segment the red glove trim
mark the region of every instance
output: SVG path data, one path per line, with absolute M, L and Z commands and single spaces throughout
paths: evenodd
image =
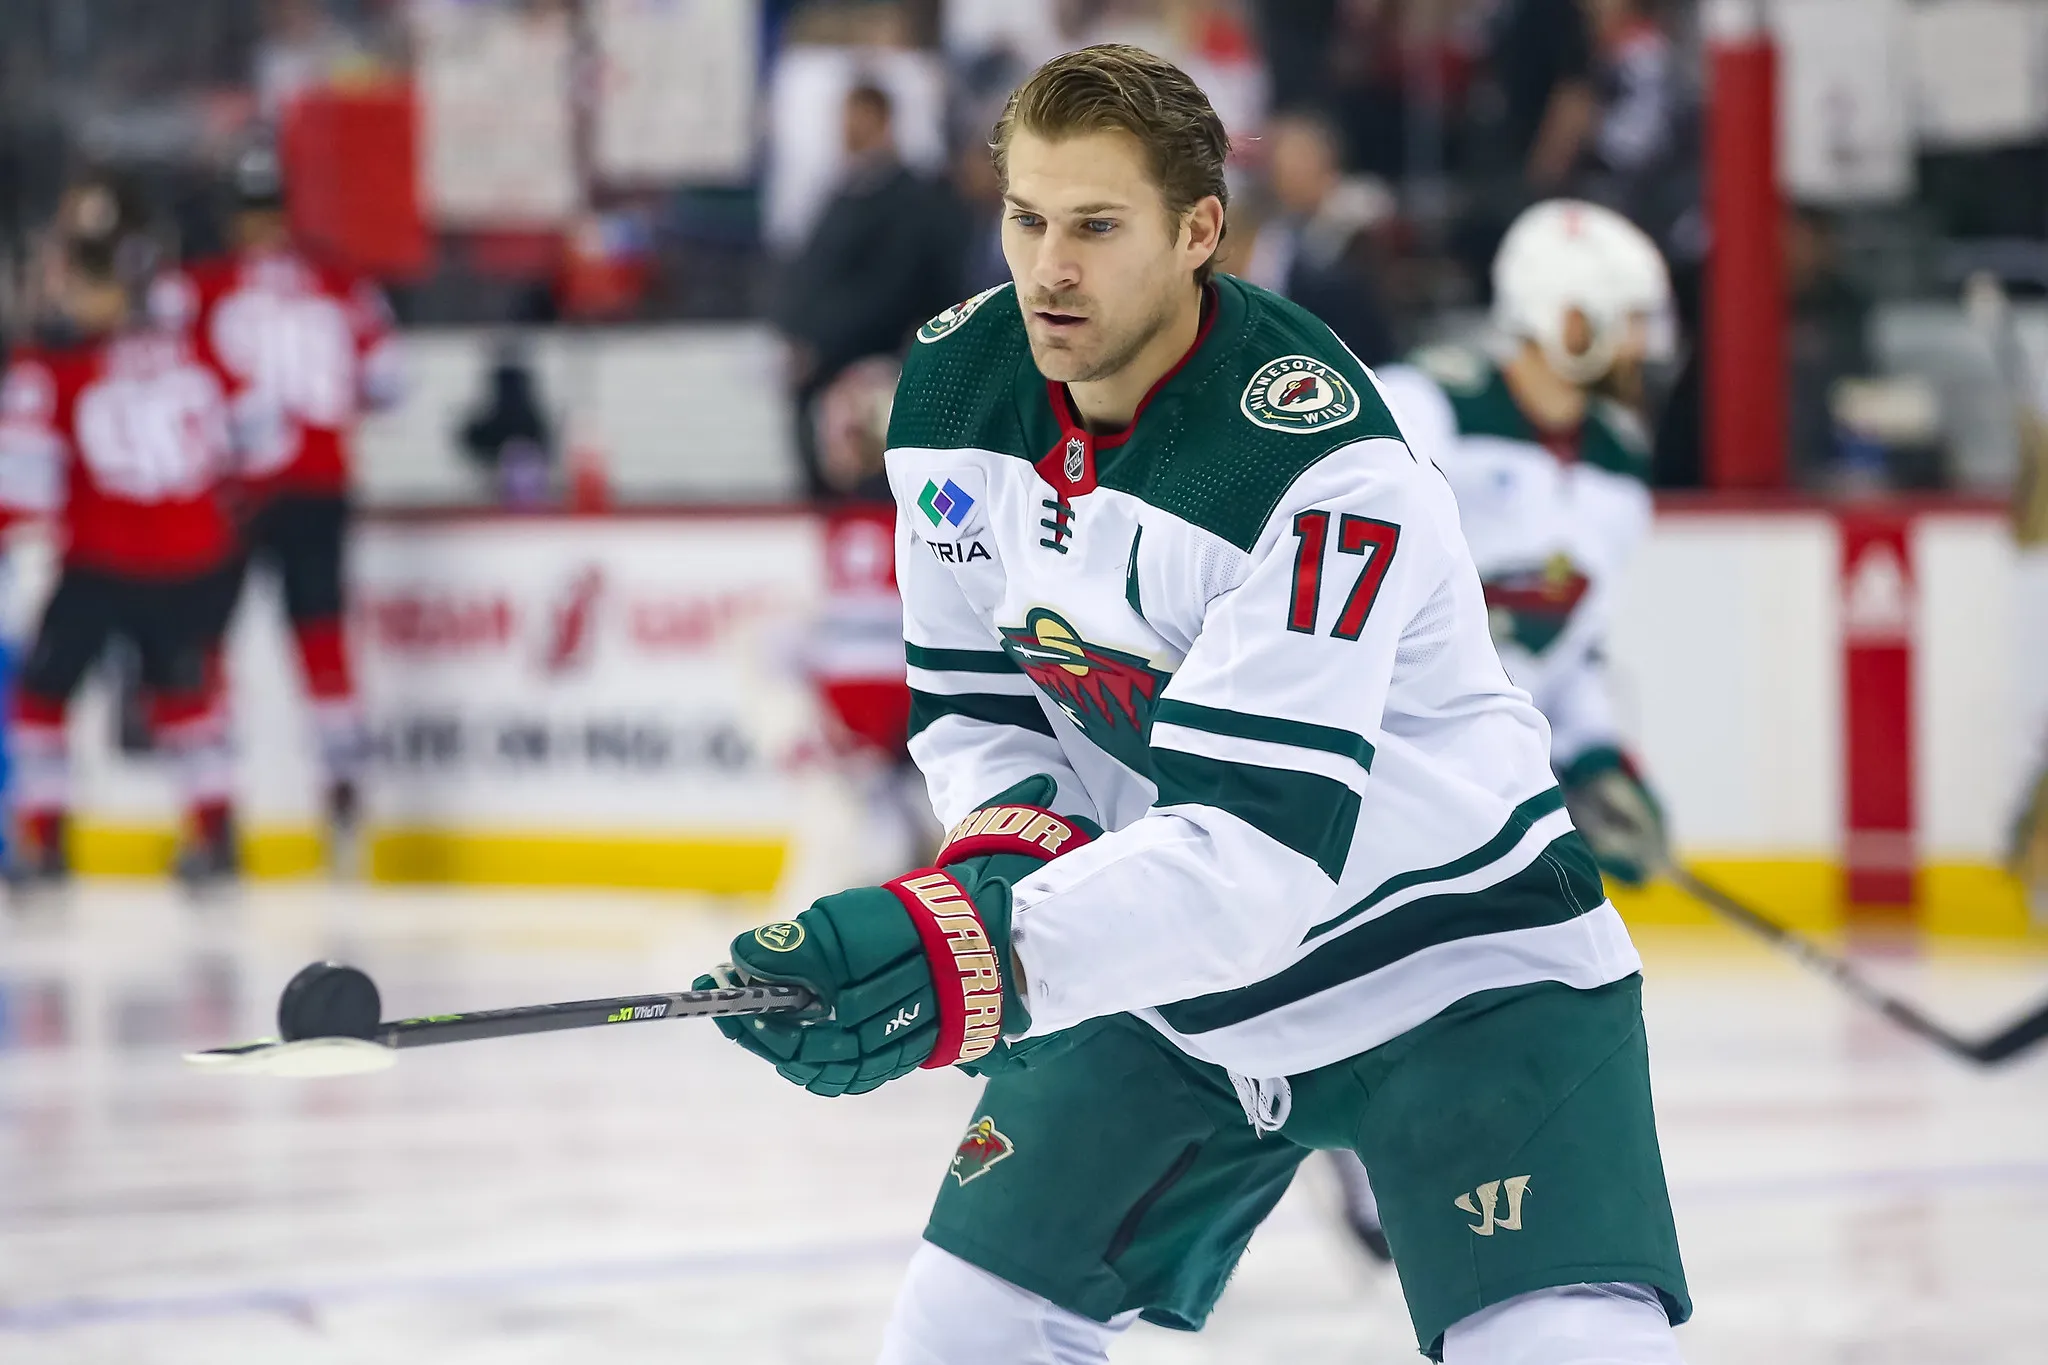
M 935 865 L 943 868 L 967 858 L 991 854 L 1022 855 L 1045 861 L 1090 842 L 1091 835 L 1055 813 L 1040 807 L 1019 804 L 982 807 L 970 813 L 950 831 Z
M 915 925 L 930 965 L 938 1007 L 938 1039 L 922 1067 L 930 1070 L 977 1060 L 991 1052 L 1000 1038 L 1003 1007 L 1002 970 L 981 918 L 967 892 L 949 875 L 937 869 L 925 869 L 897 878 L 884 886 L 899 900 Z

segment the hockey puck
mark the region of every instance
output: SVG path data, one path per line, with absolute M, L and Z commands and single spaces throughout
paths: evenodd
M 277 1019 L 280 1037 L 288 1042 L 314 1038 L 340 1037 L 374 1039 L 380 1021 L 381 1000 L 373 980 L 361 970 L 333 962 L 308 964 L 291 979 L 280 996 Z

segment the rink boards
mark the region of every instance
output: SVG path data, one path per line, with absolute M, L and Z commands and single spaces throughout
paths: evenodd
M 822 604 L 818 525 L 802 513 L 762 511 L 573 516 L 402 515 L 365 518 L 352 549 L 352 633 L 376 754 L 368 790 L 371 872 L 384 879 L 628 885 L 768 893 L 814 835 L 826 747 L 800 662 Z M 1612 646 L 1616 701 L 1686 853 L 1807 923 L 1828 924 L 1840 911 L 1845 857 L 1918 865 L 1920 914 L 1931 927 L 2002 934 L 2024 928 L 2022 902 L 1995 865 L 2043 716 L 2039 679 L 2025 667 L 2016 554 L 1994 509 L 1960 504 L 1891 509 L 1869 526 L 1818 507 L 1667 505 L 1624 593 Z M 272 584 L 258 580 L 229 646 L 240 792 L 254 873 L 292 875 L 316 868 L 317 762 Z M 73 709 L 82 870 L 149 873 L 168 855 L 172 793 L 151 761 L 117 751 L 108 688 L 97 679 Z M 9 620 L 24 629 L 48 584 L 47 555 L 17 554 Z M 1673 897 L 1624 906 L 1651 919 L 1690 915 Z

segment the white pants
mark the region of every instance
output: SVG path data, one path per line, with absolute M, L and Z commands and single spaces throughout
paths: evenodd
M 877 1365 L 1103 1365 L 1111 1343 L 1137 1317 L 1134 1312 L 1102 1324 L 1060 1308 L 930 1244 L 922 1243 L 913 1257 L 885 1334 Z M 1451 1326 L 1444 1340 L 1444 1365 L 1683 1365 L 1663 1310 L 1653 1291 L 1634 1285 L 1576 1285 L 1537 1291 L 1490 1306 Z

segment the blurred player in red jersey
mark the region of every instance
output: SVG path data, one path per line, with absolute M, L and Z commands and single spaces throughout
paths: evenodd
M 348 438 L 364 411 L 395 401 L 399 387 L 396 343 L 385 298 L 373 283 L 307 257 L 290 241 L 279 164 L 269 146 L 246 150 L 234 167 L 234 252 L 195 264 L 158 286 L 154 307 L 167 322 L 188 326 L 202 353 L 226 376 L 235 398 L 257 400 L 277 417 L 271 440 L 246 453 L 238 480 L 248 513 L 244 533 L 249 558 L 265 561 L 278 573 L 315 720 L 326 777 L 332 858 L 338 866 L 350 861 L 367 740 L 345 640 L 343 552 L 349 515 Z M 238 588 L 225 601 L 231 611 Z
M 222 382 L 179 336 L 151 325 L 138 304 L 151 250 L 118 196 L 108 184 L 85 183 L 66 194 L 56 227 L 64 258 L 57 302 L 60 335 L 17 349 L 0 384 L 0 516 L 54 515 L 62 527 L 62 570 L 22 670 L 14 703 L 15 806 L 19 824 L 8 873 L 18 887 L 61 881 L 68 873 L 65 839 L 69 799 L 65 714 L 70 697 L 111 636 L 126 636 L 138 649 L 157 744 L 172 758 L 190 817 L 178 870 L 195 884 L 233 874 L 235 857 L 229 797 L 232 776 L 224 729 L 209 699 L 208 660 L 219 603 L 235 557 L 235 533 L 219 497 L 221 481 L 234 460 L 234 423 Z
M 835 743 L 863 787 L 869 824 L 862 843 L 882 861 L 910 865 L 930 853 L 940 832 L 926 814 L 921 775 L 910 761 L 906 745 L 913 713 L 903 648 L 901 603 L 894 571 L 895 510 L 882 469 L 884 438 L 900 365 L 894 357 L 876 356 L 854 363 L 820 395 L 813 416 L 824 482 L 844 496 L 824 507 L 825 600 L 806 652 L 806 664 L 833 725 Z

